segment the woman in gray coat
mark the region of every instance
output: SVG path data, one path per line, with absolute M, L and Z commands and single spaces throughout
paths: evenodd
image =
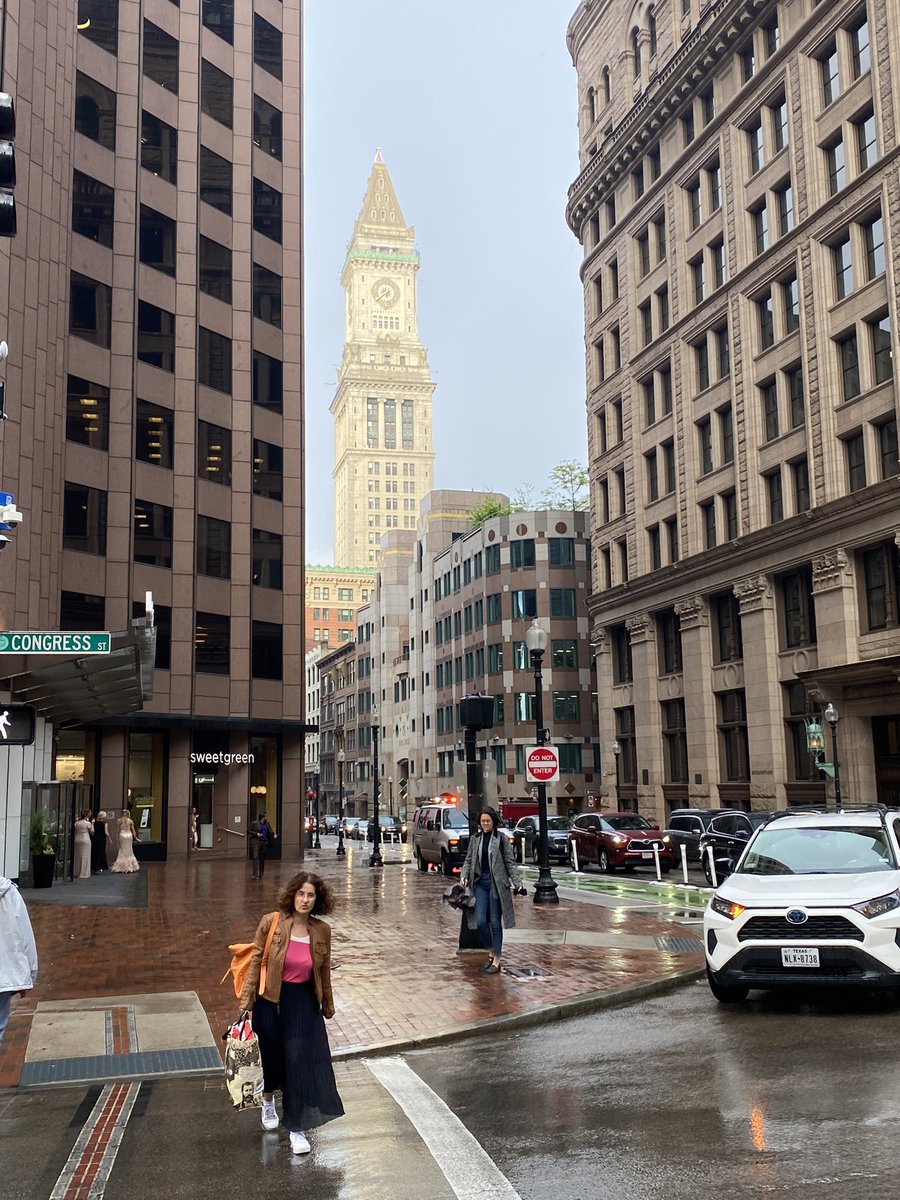
M 488 973 L 499 973 L 502 949 L 503 927 L 512 928 L 516 925 L 512 896 L 514 890 L 524 889 L 508 839 L 499 835 L 500 817 L 494 809 L 486 808 L 480 814 L 479 823 L 481 832 L 471 837 L 466 857 L 461 870 L 461 884 L 473 886 L 476 901 L 474 916 L 483 945 L 491 951 L 482 969 Z

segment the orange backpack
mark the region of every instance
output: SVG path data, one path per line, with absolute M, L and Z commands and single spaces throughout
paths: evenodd
M 230 973 L 233 977 L 233 984 L 236 997 L 240 999 L 243 989 L 245 980 L 250 964 L 255 943 L 239 943 L 228 946 L 232 956 L 229 968 L 223 976 L 220 982 L 224 983 Z M 260 975 L 257 990 L 257 995 L 263 994 L 266 984 L 267 965 L 270 947 L 280 913 L 271 914 L 272 918 L 270 924 L 260 968 Z

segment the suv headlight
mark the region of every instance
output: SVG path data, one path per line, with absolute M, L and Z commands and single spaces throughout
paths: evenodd
M 745 906 L 738 903 L 730 901 L 716 895 L 712 899 L 710 906 L 713 911 L 729 919 L 733 920 L 739 917 L 745 910 Z
M 856 911 L 867 918 L 877 917 L 900 907 L 900 890 L 896 890 L 882 896 L 851 906 Z
M 615 835 L 611 839 L 614 845 L 620 846 L 625 844 L 628 839 L 621 835 Z

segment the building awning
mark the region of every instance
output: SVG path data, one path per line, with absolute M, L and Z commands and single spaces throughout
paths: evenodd
M 846 699 L 865 699 L 873 695 L 872 688 L 879 687 L 879 694 L 900 694 L 900 655 L 891 655 L 839 665 L 819 668 L 797 672 L 798 679 L 802 681 L 808 692 L 817 692 L 826 699 L 831 697 L 838 688 L 842 691 Z
M 15 701 L 33 705 L 39 714 L 55 725 L 79 725 L 136 711 L 142 708 L 145 701 L 152 698 L 156 639 L 156 629 L 150 625 L 136 622 L 129 631 L 112 631 L 109 654 L 54 656 L 40 654 L 5 656 L 0 660 L 0 685 L 9 688 Z

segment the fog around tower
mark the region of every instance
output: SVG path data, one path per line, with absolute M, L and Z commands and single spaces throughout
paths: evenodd
M 419 325 L 437 387 L 434 403 L 435 486 L 514 491 L 525 482 L 540 492 L 557 461 L 585 457 L 582 289 L 578 275 L 582 252 L 564 222 L 565 193 L 578 171 L 576 80 L 565 45 L 565 29 L 575 5 L 557 0 L 463 0 L 452 7 L 405 0 L 381 9 L 353 0 L 338 5 L 308 0 L 305 16 L 306 147 L 305 160 L 306 280 L 307 562 L 332 559 L 332 504 L 333 426 L 329 412 L 344 340 L 344 298 L 339 276 L 376 147 L 383 148 L 406 220 L 415 227 L 422 263 L 419 275 Z

